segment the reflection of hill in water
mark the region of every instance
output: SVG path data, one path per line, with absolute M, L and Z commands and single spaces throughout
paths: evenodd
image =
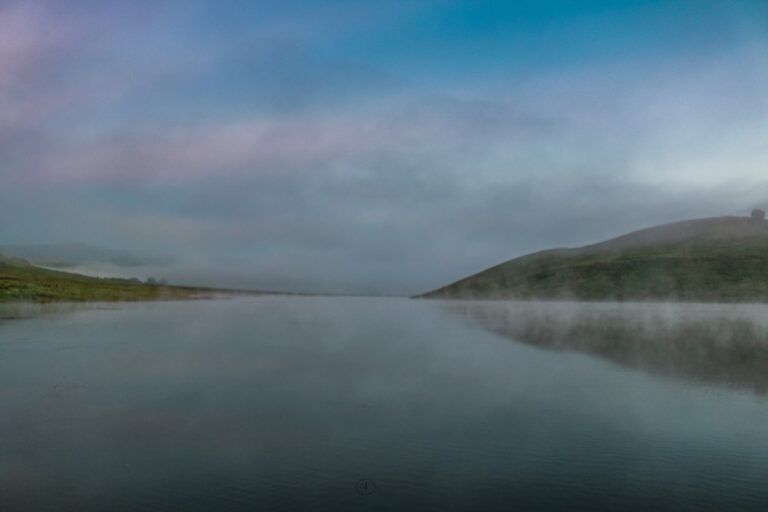
M 761 305 L 557 303 L 488 302 L 443 302 L 443 307 L 510 339 L 543 348 L 574 351 L 598 356 L 632 368 L 708 382 L 751 388 L 760 393 L 768 392 L 768 307 Z

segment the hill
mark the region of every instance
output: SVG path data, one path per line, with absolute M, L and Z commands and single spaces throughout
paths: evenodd
M 201 298 L 224 290 L 217 290 L 143 283 L 137 280 L 98 278 L 40 268 L 32 265 L 24 259 L 7 257 L 0 255 L 0 301 L 52 301 L 56 300 L 75 301 L 126 301 Z
M 752 217 L 721 217 L 683 221 L 641 230 L 603 242 L 578 248 L 547 250 L 514 259 L 420 296 L 421 298 L 494 299 L 645 300 L 714 301 L 755 301 L 768 302 L 768 225 L 762 211 L 755 211 Z
M 119 267 L 142 267 L 150 264 L 165 263 L 168 259 L 150 258 L 140 256 L 127 252 L 78 243 L 69 243 L 67 244 L 11 245 L 0 245 L 0 253 L 10 257 L 22 258 L 33 264 L 47 267 L 66 268 L 98 264 Z

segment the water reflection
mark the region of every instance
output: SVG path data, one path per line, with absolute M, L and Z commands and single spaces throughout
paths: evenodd
M 230 301 L 197 301 L 107 305 L 111 310 L 82 309 L 0 325 L 0 508 L 1 512 L 108 510 L 112 512 L 160 511 L 449 510 L 457 511 L 564 510 L 681 511 L 763 510 L 768 500 L 768 409 L 765 400 L 727 390 L 716 392 L 666 379 L 651 379 L 586 358 L 547 352 L 501 339 L 436 308 L 437 302 L 354 298 L 245 297 Z M 451 303 L 446 306 L 483 325 L 523 332 L 526 319 L 541 318 L 529 326 L 553 346 L 567 346 L 567 317 L 573 331 L 585 313 L 581 306 L 539 306 L 504 303 Z M 636 307 L 629 319 L 650 329 L 681 320 L 680 310 Z M 585 310 L 599 316 L 628 312 L 624 306 L 589 306 Z M 758 333 L 761 308 L 725 317 L 747 318 Z M 360 493 L 359 481 L 375 482 L 374 494 Z M 693 308 L 685 314 L 710 318 L 714 313 Z M 613 330 L 630 329 L 618 321 Z
M 16 320 L 30 319 L 49 314 L 58 313 L 70 313 L 76 311 L 109 310 L 115 310 L 120 308 L 116 303 L 86 302 L 51 302 L 47 303 L 37 302 L 8 302 L 6 303 L 0 303 L 0 323 Z
M 750 388 L 760 395 L 768 392 L 768 322 L 765 305 L 661 304 L 637 303 L 456 302 L 442 302 L 440 307 L 460 315 L 485 328 L 516 341 L 542 348 L 580 352 L 600 357 L 633 368 L 700 381 Z

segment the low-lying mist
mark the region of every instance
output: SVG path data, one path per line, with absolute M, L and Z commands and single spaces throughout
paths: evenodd
M 751 389 L 760 394 L 768 393 L 768 318 L 765 305 L 752 305 L 628 303 L 522 302 L 490 302 L 441 302 L 440 306 L 492 331 L 515 341 L 547 349 L 579 352 L 599 357 L 629 367 L 671 376 Z

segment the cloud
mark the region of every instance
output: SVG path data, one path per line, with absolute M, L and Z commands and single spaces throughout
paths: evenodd
M 74 31 L 64 24 L 58 24 L 47 15 L 42 4 L 14 2 L 0 5 L 0 134 L 5 134 L 12 130 L 21 130 L 35 125 L 41 122 L 55 110 L 58 101 L 54 98 L 29 93 L 30 87 L 39 90 L 38 83 L 46 81 L 55 71 L 57 60 L 76 37 Z
M 341 168 L 355 166 L 362 170 L 381 161 L 409 160 L 413 162 L 436 158 L 456 159 L 487 158 L 500 148 L 534 142 L 535 138 L 555 133 L 560 130 L 564 121 L 553 115 L 534 115 L 505 99 L 490 100 L 437 94 L 418 96 L 394 96 L 349 109 L 327 109 L 293 114 L 261 115 L 238 119 L 221 119 L 182 125 L 145 126 L 139 129 L 125 129 L 84 137 L 75 130 L 73 136 L 62 132 L 50 144 L 47 152 L 27 157 L 27 164 L 34 169 L 24 173 L 24 179 L 35 185 L 119 183 L 193 181 L 252 175 L 275 175 L 335 172 L 331 167 Z
M 494 42 L 495 52 L 518 51 L 504 34 L 490 34 L 478 48 L 463 33 L 466 54 L 447 55 L 412 28 L 422 22 L 445 23 L 438 13 L 410 2 L 365 2 L 350 10 L 337 3 L 291 3 L 291 9 L 261 3 L 223 4 L 166 1 L 151 5 L 79 2 L 64 10 L 55 3 L 0 3 L 0 235 L 7 243 L 73 241 L 178 255 L 178 266 L 155 270 L 180 281 L 302 290 L 414 293 L 525 252 L 553 246 L 585 244 L 633 229 L 686 217 L 744 212 L 767 197 L 765 174 L 768 103 L 762 91 L 768 71 L 764 54 L 767 37 L 754 27 L 722 48 L 696 43 L 695 51 L 662 45 L 652 58 L 634 59 L 587 56 L 554 68 L 532 63 L 510 67 L 481 55 L 471 61 L 465 56 Z M 428 56 L 430 67 L 412 68 Z

